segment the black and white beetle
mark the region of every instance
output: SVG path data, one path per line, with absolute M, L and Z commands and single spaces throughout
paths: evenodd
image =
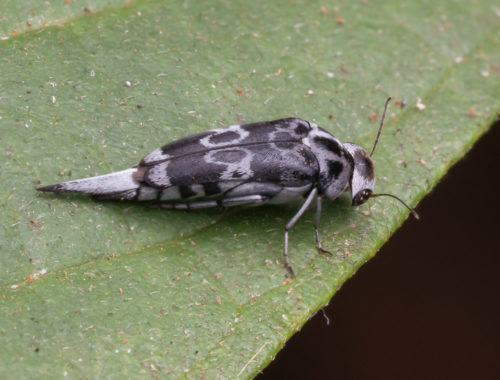
M 370 156 L 361 147 L 352 143 L 342 143 L 327 131 L 310 122 L 296 118 L 288 118 L 211 130 L 177 140 L 151 152 L 135 167 L 101 176 L 76 180 L 38 188 L 39 191 L 62 193 L 71 192 L 92 194 L 97 200 L 133 200 L 162 202 L 157 207 L 172 209 L 198 209 L 222 206 L 273 204 L 285 203 L 298 198 L 305 198 L 304 203 L 285 227 L 284 240 L 284 256 L 286 269 L 294 276 L 294 272 L 288 258 L 288 233 L 316 197 L 315 233 L 317 248 L 321 254 L 330 253 L 322 248 L 318 230 L 323 197 L 334 200 L 350 187 L 353 206 L 362 204 L 372 197 L 386 195 L 397 199 L 418 218 L 417 214 L 399 198 L 390 194 L 373 194 L 375 179 L 374 163 L 371 159 L 380 135 L 390 97 L 386 102 L 378 133 Z

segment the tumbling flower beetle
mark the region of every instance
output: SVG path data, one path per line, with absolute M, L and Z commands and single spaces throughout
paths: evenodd
M 336 199 L 349 187 L 353 206 L 361 205 L 370 198 L 381 196 L 390 196 L 401 202 L 418 219 L 417 213 L 396 196 L 391 194 L 374 194 L 375 178 L 374 164 L 371 159 L 381 133 L 388 104 L 391 98 L 386 101 L 375 143 L 369 156 L 362 147 L 352 143 L 342 143 L 327 131 L 311 122 L 296 118 L 291 118 L 240 125 L 211 130 L 177 140 L 151 152 L 135 167 L 101 176 L 75 180 L 38 188 L 39 191 L 62 193 L 66 192 L 87 193 L 100 200 L 134 200 L 158 202 L 158 207 L 170 209 L 198 209 L 202 208 L 285 203 L 298 198 L 305 198 L 304 203 L 285 227 L 284 238 L 284 252 L 285 266 L 293 277 L 294 273 L 288 257 L 288 232 L 316 198 L 315 236 L 317 248 L 321 254 L 330 253 L 322 248 L 318 230 L 323 198 Z

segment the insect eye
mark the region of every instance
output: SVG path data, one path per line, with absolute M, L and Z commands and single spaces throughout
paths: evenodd
M 360 205 L 366 202 L 370 197 L 372 193 L 372 191 L 368 189 L 364 189 L 356 194 L 353 199 L 352 201 L 352 205 L 355 206 Z

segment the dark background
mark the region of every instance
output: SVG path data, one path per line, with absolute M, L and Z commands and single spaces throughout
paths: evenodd
M 418 206 L 420 221 L 409 218 L 374 258 L 362 267 L 351 279 L 347 281 L 324 310 L 331 321 L 329 326 L 320 311 L 289 342 L 257 379 L 419 379 L 500 379 L 500 123 L 498 122 L 480 140 L 461 162 L 453 167 L 438 186 Z

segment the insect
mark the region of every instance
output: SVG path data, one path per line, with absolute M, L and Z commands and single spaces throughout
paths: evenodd
M 288 256 L 288 233 L 314 200 L 316 201 L 315 236 L 317 249 L 322 254 L 331 254 L 322 247 L 318 231 L 323 199 L 334 200 L 350 187 L 352 206 L 361 205 L 370 198 L 381 196 L 389 196 L 398 200 L 418 218 L 417 213 L 393 194 L 374 194 L 375 176 L 374 165 L 371 159 L 381 133 L 388 104 L 391 98 L 387 98 L 375 143 L 369 156 L 362 147 L 352 143 L 342 143 L 331 134 L 314 123 L 296 118 L 288 118 L 210 130 L 174 141 L 150 153 L 135 167 L 101 176 L 75 180 L 38 188 L 39 191 L 60 193 L 71 192 L 91 194 L 97 200 L 134 200 L 156 202 L 156 207 L 171 209 L 200 209 L 204 208 L 286 203 L 295 199 L 305 199 L 299 210 L 286 225 L 284 231 L 284 255 L 285 267 L 291 275 L 295 275 Z

